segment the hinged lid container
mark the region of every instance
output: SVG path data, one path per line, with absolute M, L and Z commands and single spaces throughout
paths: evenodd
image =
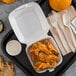
M 42 39 L 45 38 L 45 35 L 46 37 L 49 30 L 49 26 L 45 16 L 44 15 L 44 14 L 41 9 L 39 5 L 37 3 L 33 2 L 30 3 L 26 4 L 25 4 L 15 9 L 9 16 L 9 20 L 12 27 L 16 35 L 20 42 L 26 44 L 24 43 L 29 44 L 30 44 Z

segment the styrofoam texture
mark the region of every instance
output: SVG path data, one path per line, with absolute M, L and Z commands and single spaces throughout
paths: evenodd
M 56 48 L 59 53 L 60 60 L 57 65 L 58 66 L 61 64 L 63 59 L 62 60 L 62 56 L 56 43 L 52 37 L 50 36 L 48 36 L 40 40 L 38 41 L 40 41 L 47 38 L 50 39 L 50 40 L 55 48 Z M 29 48 L 32 44 L 28 45 L 27 44 L 26 51 L 28 58 L 29 59 L 32 66 L 33 68 L 35 67 L 33 67 L 34 63 L 31 59 L 31 57 L 29 53 Z M 55 71 L 53 70 L 55 69 L 46 69 L 44 70 L 39 72 L 35 70 L 37 73 L 42 73 L 47 71 L 48 70 L 49 70 L 49 72 Z
M 29 44 L 35 42 L 37 41 L 35 40 L 39 40 L 44 37 L 47 33 L 49 29 L 49 25 L 45 16 L 42 10 L 38 4 L 34 2 L 30 2 L 32 3 L 25 4 L 15 9 L 14 11 L 10 13 L 9 18 L 10 23 L 16 35 L 20 42 L 26 44 L 24 43 Z

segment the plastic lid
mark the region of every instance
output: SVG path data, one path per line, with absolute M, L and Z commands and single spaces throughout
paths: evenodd
M 39 40 L 46 36 L 49 30 L 49 25 L 46 19 L 46 17 L 45 17 L 43 12 L 38 4 L 34 2 L 30 2 L 32 3 L 25 4 L 15 9 L 9 16 L 9 20 L 12 27 L 17 37 L 21 43 L 26 43 L 27 44 L 38 41 Z

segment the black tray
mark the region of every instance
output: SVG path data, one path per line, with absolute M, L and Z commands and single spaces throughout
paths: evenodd
M 2 50 L 6 56 L 12 60 L 21 70 L 22 68 L 22 71 L 26 74 L 28 75 L 26 76 L 61 76 L 68 68 L 76 59 L 76 53 L 71 53 L 63 57 L 63 61 L 61 65 L 56 68 L 55 71 L 51 72 L 48 72 L 48 71 L 44 73 L 39 74 L 35 72 L 30 63 L 27 57 L 25 50 L 26 45 L 24 44 L 22 44 L 22 48 L 23 48 L 21 53 L 17 56 L 14 57 L 7 54 L 6 49 L 5 50 L 7 42 L 11 40 L 17 40 L 17 39 L 13 31 L 11 30 L 5 37 L 2 42 Z M 51 35 L 50 31 L 49 34 L 50 35 Z
M 28 59 L 26 54 L 25 49 L 26 45 L 24 44 L 22 44 L 22 51 L 18 56 L 14 56 L 14 57 L 7 54 L 6 49 L 5 50 L 7 42 L 11 40 L 17 40 L 17 39 L 13 31 L 11 29 L 3 39 L 1 44 L 2 50 L 5 55 L 13 61 L 11 62 L 13 62 L 28 76 L 61 76 L 69 67 L 76 59 L 76 53 L 71 53 L 63 57 L 63 61 L 61 65 L 56 68 L 55 71 L 51 72 L 48 71 L 44 73 L 39 74 L 35 72 Z M 48 16 L 48 15 L 51 11 L 51 9 L 48 4 L 48 0 L 43 1 L 45 0 L 41 1 L 41 3 L 39 3 L 41 6 L 46 16 Z M 48 34 L 51 35 L 50 31 Z

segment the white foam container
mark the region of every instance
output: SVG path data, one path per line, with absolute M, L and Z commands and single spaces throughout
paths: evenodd
M 24 44 L 27 44 L 26 51 L 28 57 L 30 61 L 30 62 L 32 65 L 33 67 L 33 62 L 30 57 L 30 54 L 28 52 L 29 47 L 34 43 L 41 40 L 45 38 L 50 38 L 50 40 L 56 48 L 57 49 L 58 49 L 60 60 L 58 64 L 57 65 L 57 66 L 61 64 L 62 60 L 62 57 L 60 52 L 55 42 L 52 37 L 47 35 L 47 34 L 49 30 L 49 25 L 44 14 L 42 10 L 38 4 L 34 2 L 30 2 L 32 3 L 25 4 L 17 8 L 13 11 L 10 13 L 9 17 L 9 21 L 11 25 L 13 30 L 17 37 L 20 42 Z M 51 72 L 55 69 L 48 69 L 38 72 L 39 73 L 46 72 L 44 71 L 49 70 Z
M 60 60 L 57 65 L 58 67 L 62 62 L 62 57 L 58 47 L 57 47 L 56 43 L 52 37 L 50 36 L 46 36 L 48 37 L 44 37 L 50 39 L 50 41 L 57 50 L 59 53 Z M 34 62 L 31 60 L 29 52 L 29 46 L 32 46 L 30 45 L 26 47 L 26 52 L 29 59 L 33 67 Z M 42 73 L 47 71 L 48 70 L 49 70 L 49 72 L 55 71 L 53 70 L 55 69 L 46 69 L 42 71 L 39 71 L 41 72 L 34 70 L 38 73 Z M 41 40 L 42 40 L 42 39 L 41 38 Z M 39 41 L 40 41 L 40 40 L 39 39 Z

